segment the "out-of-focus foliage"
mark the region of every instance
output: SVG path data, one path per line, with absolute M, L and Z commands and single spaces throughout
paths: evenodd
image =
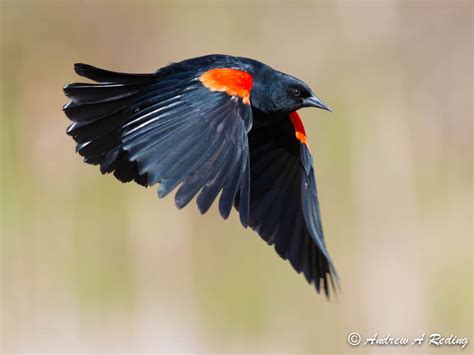
M 472 1 L 383 1 L 201 2 L 119 1 L 1 1 L 1 166 L 2 350 L 34 352 L 141 351 L 340 352 L 353 351 L 345 341 L 350 331 L 408 336 L 434 331 L 472 337 L 472 42 Z M 305 109 L 302 113 L 316 165 L 324 226 L 328 245 L 341 278 L 344 291 L 338 302 L 327 302 L 251 231 L 241 228 L 235 214 L 223 222 L 214 209 L 204 217 L 192 206 L 177 212 L 172 199 L 158 200 L 154 188 L 145 189 L 133 184 L 121 184 L 110 176 L 101 176 L 97 168 L 83 164 L 65 130 L 68 123 L 60 108 L 66 102 L 61 89 L 65 83 L 80 80 L 72 73 L 73 62 L 84 62 L 118 71 L 151 72 L 167 63 L 210 53 L 223 53 L 252 57 L 305 80 L 335 113 Z M 433 348 L 404 347 L 402 352 L 429 351 Z M 392 348 L 376 348 L 377 352 L 396 350 Z

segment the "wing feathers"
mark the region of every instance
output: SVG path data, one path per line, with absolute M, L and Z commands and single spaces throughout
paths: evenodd
M 202 151 L 208 133 L 206 129 L 202 127 L 193 127 L 194 131 L 182 130 L 183 134 L 171 136 L 167 143 L 165 140 L 157 149 L 153 150 L 154 154 L 149 157 L 149 161 L 147 165 L 143 165 L 143 169 L 149 171 L 149 184 L 152 185 L 161 181 L 166 174 L 172 171 L 175 166 L 185 164 L 186 156 L 190 154 L 189 149 L 190 146 L 197 150 Z M 172 151 L 165 145 L 169 144 L 173 146 Z
M 210 143 L 203 140 L 204 145 L 200 145 L 188 153 L 181 162 L 180 164 L 174 166 L 174 168 L 167 172 L 161 181 L 158 191 L 158 195 L 160 198 L 165 196 L 173 189 L 184 180 L 184 178 L 191 175 L 202 167 L 207 160 L 214 154 L 220 142 L 216 139 Z
M 64 91 L 71 101 L 64 108 L 65 113 L 73 122 L 66 132 L 77 141 L 77 150 L 84 158 L 87 163 L 99 164 L 103 173 L 112 173 L 123 182 L 134 180 L 143 185 L 151 185 L 159 182 L 158 196 L 163 197 L 180 184 L 176 197 L 177 207 L 183 207 L 199 192 L 198 205 L 201 212 L 205 213 L 222 190 L 218 209 L 224 217 L 229 215 L 236 193 L 249 186 L 243 176 L 248 173 L 247 165 L 248 147 L 246 133 L 251 124 L 252 109 L 240 99 L 219 91 L 214 92 L 203 86 L 196 73 L 187 69 L 176 73 L 169 67 L 154 74 L 130 74 L 113 72 L 78 63 L 74 68 L 79 75 L 93 80 L 98 83 L 74 83 L 65 86 Z M 242 196 L 249 196 L 244 191 Z
M 128 107 L 133 101 L 135 97 L 128 97 L 119 100 L 91 103 L 79 103 L 72 101 L 64 106 L 63 110 L 69 119 L 75 122 L 91 122 L 111 115 L 115 113 Z
M 239 204 L 239 208 L 240 222 L 245 228 L 249 225 L 250 207 L 250 160 L 248 155 L 243 163 L 242 172 L 242 178 L 240 192 Z M 230 205 L 229 210 L 227 214 L 221 209 L 221 215 L 226 215 L 227 217 L 230 212 Z
M 244 190 L 248 187 L 244 184 L 240 184 L 243 182 L 245 183 L 246 173 L 246 170 L 242 167 L 246 166 L 246 162 L 247 158 L 241 156 L 245 155 L 246 147 L 238 148 L 237 149 L 238 158 L 235 159 L 234 163 L 230 169 L 223 188 L 221 196 L 219 202 L 219 211 L 222 217 L 225 219 L 228 217 L 233 206 L 235 197 L 240 186 L 243 186 L 239 189 Z M 246 225 L 243 223 L 244 227 Z
M 68 98 L 77 103 L 95 103 L 119 100 L 126 97 L 134 95 L 144 88 L 147 84 L 99 84 L 77 83 L 69 84 L 64 87 L 64 92 Z
M 197 200 L 197 204 L 199 209 L 202 214 L 206 213 L 222 188 L 226 178 L 229 172 L 229 166 L 234 163 L 236 149 L 225 149 L 220 158 L 218 162 L 214 165 L 213 169 L 217 172 L 213 179 L 212 179 L 205 184 L 200 193 Z
M 178 208 L 182 208 L 188 204 L 193 197 L 194 197 L 204 184 L 210 175 L 214 173 L 215 175 L 215 167 L 216 161 L 223 152 L 225 145 L 224 140 L 220 140 L 219 145 L 217 149 L 207 162 L 198 170 L 184 180 L 183 184 L 176 193 L 175 200 L 176 205 Z
M 306 145 L 301 143 L 296 139 L 293 126 L 288 116 L 281 118 L 256 115 L 255 119 L 256 125 L 249 134 L 251 173 L 251 189 L 250 218 L 249 225 L 269 244 L 274 245 L 276 252 L 283 258 L 288 260 L 297 272 L 302 272 L 309 283 L 313 283 L 318 292 L 322 286 L 325 293 L 329 295 L 328 273 L 330 280 L 337 277 L 323 241 L 323 237 L 317 199 L 316 186 L 312 165 L 312 158 Z M 271 119 L 275 120 L 270 126 L 267 122 Z M 235 203 L 240 210 L 239 203 Z

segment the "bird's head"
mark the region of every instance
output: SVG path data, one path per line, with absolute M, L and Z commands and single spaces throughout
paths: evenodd
M 252 105 L 260 110 L 264 112 L 292 112 L 305 107 L 314 107 L 326 110 L 332 112 L 332 110 L 317 97 L 307 84 L 299 79 L 281 72 L 272 70 L 259 77 L 254 84 L 251 97 Z

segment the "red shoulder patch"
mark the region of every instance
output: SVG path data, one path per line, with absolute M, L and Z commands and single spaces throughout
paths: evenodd
M 298 140 L 302 143 L 308 146 L 308 142 L 303 124 L 301 119 L 297 112 L 296 111 L 290 113 L 290 118 L 294 127 L 295 131 L 295 135 Z
M 205 72 L 200 75 L 199 79 L 205 87 L 212 91 L 226 92 L 229 96 L 240 96 L 245 104 L 250 104 L 250 92 L 253 82 L 252 76 L 247 72 L 235 69 L 225 68 L 216 68 Z

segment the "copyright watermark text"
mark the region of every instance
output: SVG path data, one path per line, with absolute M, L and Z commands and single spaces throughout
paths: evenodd
M 469 343 L 469 339 L 466 337 L 461 337 L 451 334 L 446 336 L 439 333 L 433 333 L 429 334 L 423 333 L 415 337 L 401 337 L 393 336 L 389 334 L 385 335 L 379 335 L 377 332 L 367 337 L 363 337 L 359 332 L 351 332 L 347 337 L 348 344 L 354 347 L 359 346 L 419 346 L 426 344 L 429 346 L 439 347 L 450 346 L 456 346 L 463 350 Z

